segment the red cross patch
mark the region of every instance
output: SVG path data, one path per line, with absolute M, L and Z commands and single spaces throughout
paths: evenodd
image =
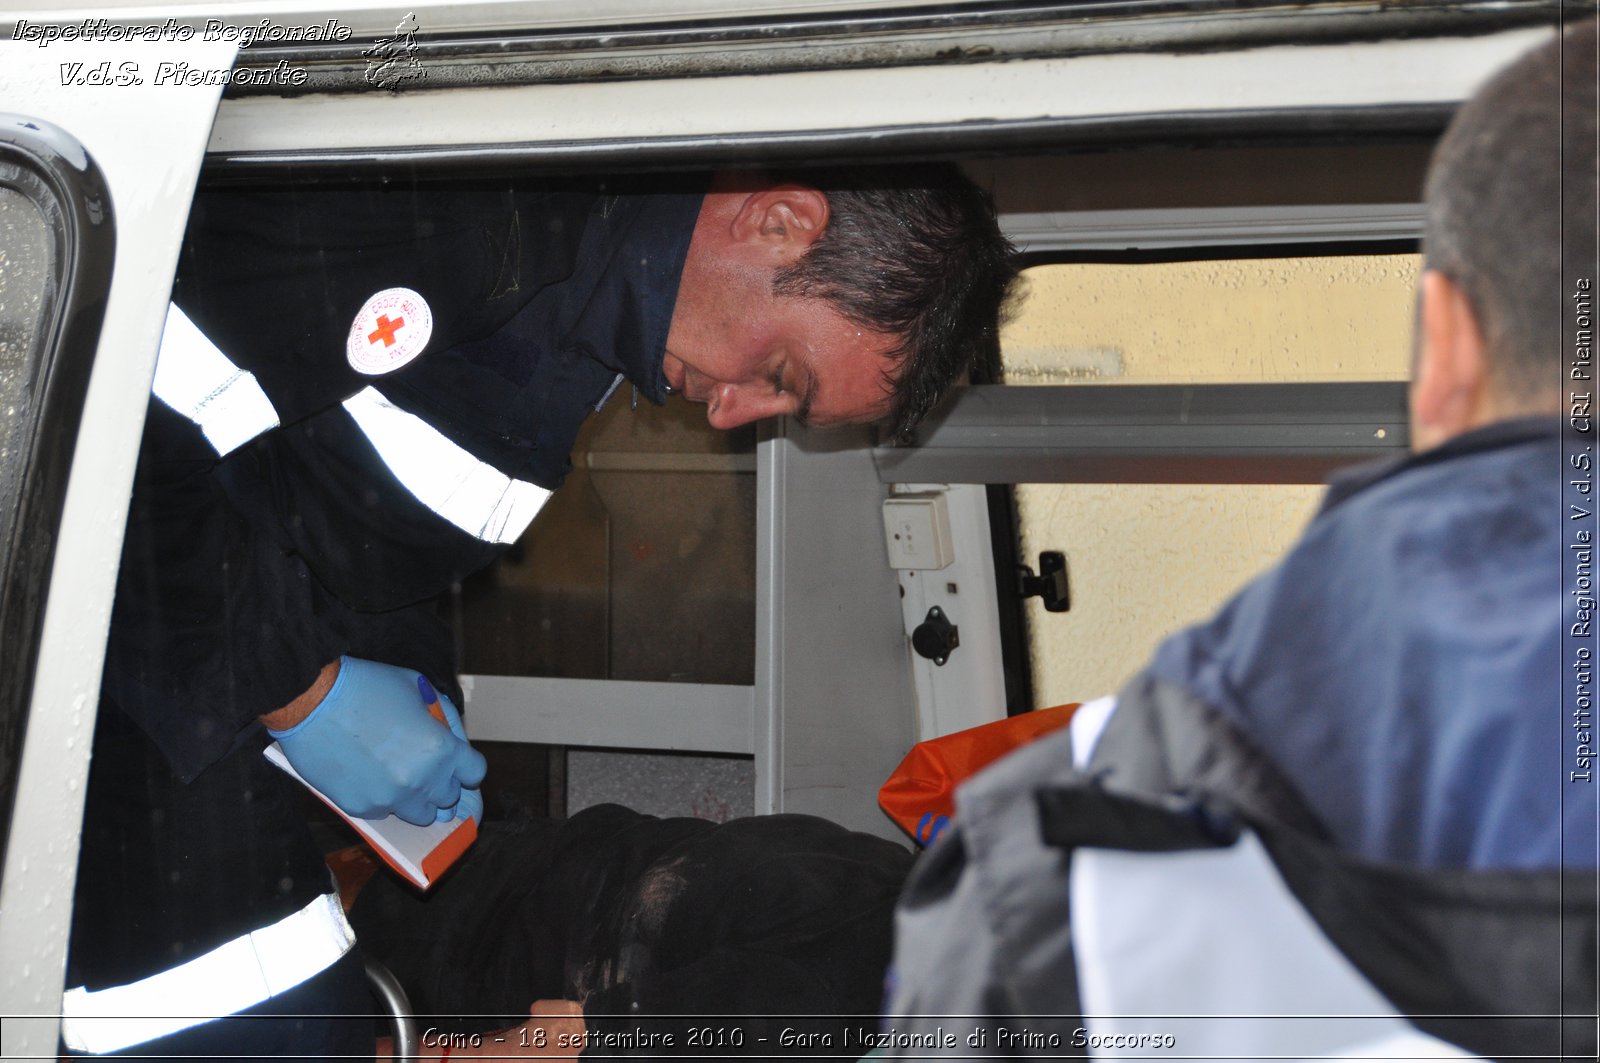
M 423 352 L 431 335 L 432 315 L 427 303 L 419 293 L 407 288 L 392 288 L 378 292 L 369 298 L 355 317 L 347 339 L 347 357 L 351 366 L 364 375 L 383 375 L 401 368 Z

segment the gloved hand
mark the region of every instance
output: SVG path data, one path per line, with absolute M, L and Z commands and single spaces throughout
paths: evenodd
M 460 798 L 454 808 L 440 807 L 435 818 L 441 822 L 452 818 L 459 819 L 470 818 L 482 824 L 483 802 L 481 791 L 476 785 L 464 785 L 460 792 Z M 427 704 L 436 701 L 445 715 L 447 723 L 452 733 L 463 742 L 468 741 L 459 712 L 447 695 L 437 693 L 427 679 L 419 674 L 417 680 L 421 697 Z
M 357 658 L 341 657 L 339 673 L 331 689 L 314 710 L 293 727 L 283 731 L 269 730 L 297 771 L 348 815 L 375 820 L 391 813 L 416 825 L 463 815 L 481 816 L 482 800 L 473 788 L 481 784 L 486 768 L 485 758 L 467 743 L 458 712 L 448 698 L 438 698 L 449 727 L 443 726 L 430 712 L 422 691 L 431 689 L 417 671 Z

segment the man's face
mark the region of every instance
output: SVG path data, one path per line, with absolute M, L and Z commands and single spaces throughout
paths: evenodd
M 723 431 L 775 415 L 792 414 L 808 425 L 868 423 L 886 415 L 891 403 L 890 381 L 899 369 L 894 353 L 898 339 L 854 325 L 826 300 L 776 295 L 772 290 L 775 272 L 796 260 L 827 226 L 827 197 L 811 189 L 783 186 L 769 189 L 714 191 L 707 196 L 685 262 L 662 365 L 668 384 L 691 401 L 706 403 L 708 423 Z
M 893 356 L 896 340 L 853 324 L 824 300 L 771 297 L 757 306 L 743 300 L 719 300 L 713 320 L 691 337 L 670 336 L 662 368 L 669 384 L 690 401 L 707 404 L 707 421 L 718 430 L 727 430 L 768 417 L 789 414 L 809 426 L 869 423 L 887 414 L 890 403 L 889 381 L 898 367 Z

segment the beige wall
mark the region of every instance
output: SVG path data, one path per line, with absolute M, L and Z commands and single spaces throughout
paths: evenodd
M 1056 265 L 1029 269 L 1026 302 L 1002 337 L 1008 383 L 1154 383 L 1405 379 L 1409 359 L 1412 291 L 1419 266 L 1417 255 L 1210 261 L 1130 265 Z M 1283 552 L 1313 513 L 1322 489 L 1306 485 L 1084 485 L 1019 485 L 1023 548 L 1030 560 L 1046 548 L 1066 551 L 1074 596 L 1071 612 L 1052 615 L 1029 603 L 1036 705 L 1089 699 L 1114 690 L 1144 662 L 1163 635 L 1207 615 Z

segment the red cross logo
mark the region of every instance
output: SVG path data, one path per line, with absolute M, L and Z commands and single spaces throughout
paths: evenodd
M 395 334 L 405 323 L 404 317 L 392 320 L 385 314 L 378 317 L 376 323 L 379 327 L 367 336 L 369 343 L 375 343 L 381 340 L 386 348 L 392 346 L 395 342 Z
M 432 335 L 433 314 L 425 299 L 417 292 L 404 288 L 392 288 L 375 293 L 367 299 L 351 323 L 345 342 L 346 357 L 353 370 L 364 375 L 381 376 L 401 368 L 423 353 Z

